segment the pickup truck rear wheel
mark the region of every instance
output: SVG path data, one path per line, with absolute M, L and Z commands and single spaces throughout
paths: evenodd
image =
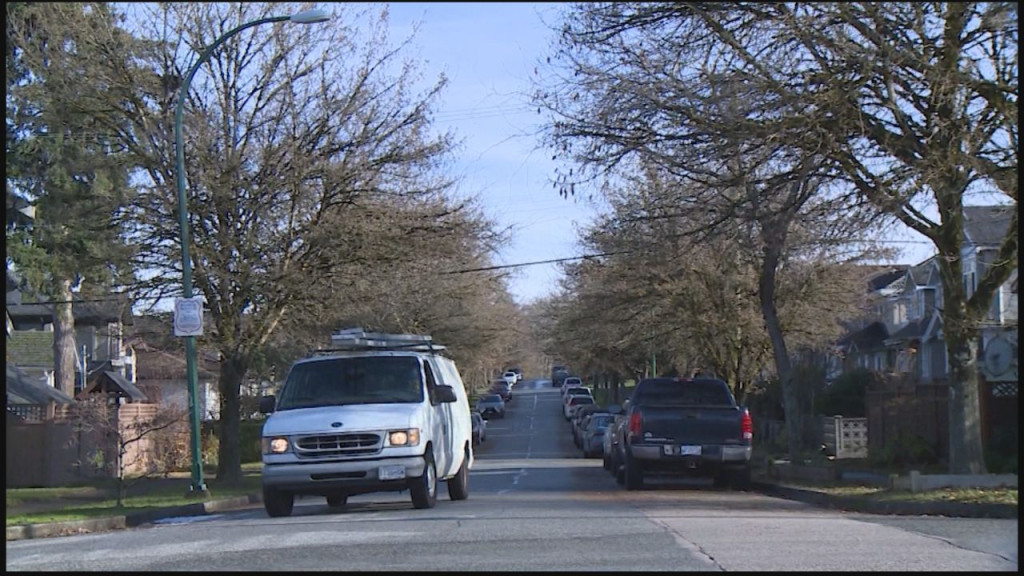
M 638 490 L 643 488 L 644 478 L 639 464 L 632 456 L 627 453 L 625 457 L 624 474 L 624 484 L 627 490 Z
M 749 466 L 739 470 L 735 470 L 730 473 L 730 484 L 733 489 L 743 491 L 749 490 L 751 482 L 751 471 Z
M 294 503 L 294 494 L 277 490 L 272 488 L 263 487 L 263 499 L 265 510 L 270 517 L 286 517 L 291 515 Z
M 436 503 L 437 489 L 437 481 L 436 468 L 430 447 L 429 446 L 424 456 L 425 465 L 423 474 L 418 478 L 414 478 L 410 480 L 409 488 L 412 502 L 415 508 L 420 509 L 433 508 Z

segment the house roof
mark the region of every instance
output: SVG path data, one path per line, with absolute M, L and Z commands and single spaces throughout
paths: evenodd
M 933 256 L 910 268 L 909 275 L 916 286 L 927 286 L 934 285 L 937 277 L 936 273 L 936 267 L 935 256 Z
M 1016 207 L 1011 205 L 992 205 L 988 206 L 964 206 L 964 229 L 966 239 L 978 246 L 986 246 L 993 247 L 1001 244 L 1008 231 L 1012 217 Z
M 888 335 L 888 331 L 884 323 L 876 321 L 857 331 L 850 333 L 839 341 L 840 346 L 848 349 L 853 348 L 860 350 L 868 350 L 884 348 L 884 342 Z
M 868 279 L 869 291 L 876 292 L 889 287 L 895 283 L 902 282 L 911 266 L 909 265 L 897 265 L 890 267 L 886 267 L 870 275 Z M 900 286 L 896 288 L 902 288 L 902 284 Z
M 54 364 L 53 339 L 55 334 L 51 331 L 35 330 L 18 331 L 20 330 L 11 331 L 7 340 L 7 356 L 19 365 L 26 367 L 41 367 L 53 370 Z
M 115 392 L 120 396 L 124 396 L 130 398 L 132 402 L 147 402 L 147 397 L 137 387 L 126 379 L 116 371 L 107 370 L 99 372 L 92 381 L 80 394 L 86 394 L 94 392 L 98 390 L 108 392 Z
M 44 383 L 34 381 L 15 365 L 6 364 L 6 389 L 8 402 L 35 405 L 45 405 L 52 401 L 61 404 L 71 404 L 75 401 L 63 392 Z
M 891 344 L 903 341 L 909 341 L 921 339 L 925 332 L 931 319 L 930 317 L 923 319 L 915 320 L 908 323 L 895 333 L 885 340 L 885 344 Z
M 187 379 L 185 354 L 181 351 L 173 352 L 151 349 L 143 345 L 136 349 L 136 381 L 153 380 L 183 380 Z M 197 352 L 197 369 L 199 378 L 207 380 L 218 378 L 220 363 L 216 354 L 208 352 Z

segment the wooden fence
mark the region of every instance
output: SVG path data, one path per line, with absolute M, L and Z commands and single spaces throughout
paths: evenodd
M 882 389 L 869 390 L 866 395 L 868 430 L 868 451 L 873 455 L 881 455 L 889 444 L 918 437 L 926 443 L 937 458 L 942 461 L 948 457 L 948 386 L 944 383 L 930 384 L 903 383 Z
M 6 486 L 10 488 L 33 487 L 50 487 L 70 485 L 85 478 L 100 477 L 116 477 L 117 438 L 108 438 L 101 430 L 83 431 L 65 417 L 49 420 L 40 419 L 30 420 L 8 413 L 6 424 Z M 154 460 L 153 438 L 147 438 L 127 445 L 124 459 L 127 476 L 149 472 Z M 152 404 L 124 404 L 118 408 L 119 425 L 125 430 L 131 426 L 150 421 L 155 417 L 158 407 Z

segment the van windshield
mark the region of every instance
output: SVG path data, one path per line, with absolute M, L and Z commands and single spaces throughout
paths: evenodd
M 390 356 L 371 356 L 369 357 L 329 358 L 294 365 L 282 389 L 276 410 L 281 410 L 336 405 L 385 403 L 419 403 L 424 399 L 423 383 L 419 361 L 414 357 Z

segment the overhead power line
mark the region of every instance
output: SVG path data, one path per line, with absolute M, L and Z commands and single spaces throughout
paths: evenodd
M 474 268 L 449 271 L 443 274 L 456 274 L 487 271 L 516 268 L 538 265 L 564 262 L 590 259 L 595 258 L 631 253 L 633 251 L 620 251 L 616 252 L 611 252 L 578 256 L 521 263 Z

